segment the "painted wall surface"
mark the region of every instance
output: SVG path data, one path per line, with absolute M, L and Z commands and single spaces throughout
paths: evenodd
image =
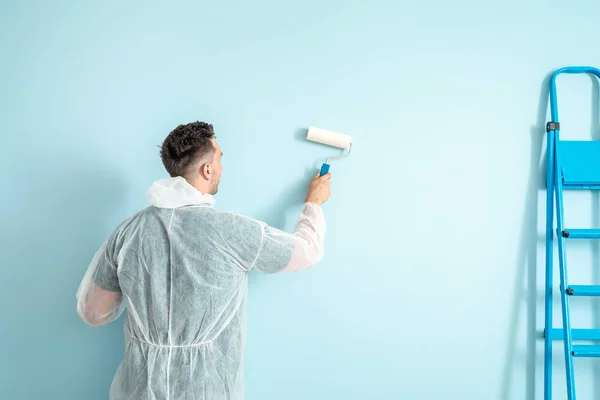
M 332 198 L 325 206 L 328 225 L 325 260 L 316 268 L 293 276 L 251 275 L 245 368 L 247 400 L 454 399 L 534 400 L 542 398 L 542 348 L 545 199 L 543 176 L 548 74 L 564 65 L 600 65 L 598 2 L 434 0 L 353 2 L 349 1 L 153 2 L 111 1 L 3 1 L 0 10 L 0 255 L 0 399 L 106 399 L 113 374 L 123 354 L 122 318 L 110 326 L 93 329 L 77 319 L 74 294 L 93 254 L 117 223 L 147 204 L 144 195 L 152 181 L 166 176 L 158 156 L 158 145 L 175 125 L 200 119 L 213 123 L 224 151 L 224 175 L 217 201 L 218 209 L 237 211 L 291 231 L 308 181 L 332 150 L 306 141 L 302 135 L 310 124 L 354 136 L 353 156 L 332 164 Z M 571 76 L 559 79 L 559 102 L 563 136 L 586 138 L 600 133 L 598 88 L 589 77 Z M 598 283 L 599 250 L 583 243 L 572 246 L 572 280 L 578 283 Z M 584 228 L 598 222 L 598 201 L 582 193 L 567 196 L 567 222 Z M 600 397 L 599 363 L 576 361 L 578 393 L 583 400 Z M 592 327 L 594 309 L 583 301 L 573 306 L 575 327 Z M 556 398 L 564 398 L 562 346 L 556 343 L 554 385 Z

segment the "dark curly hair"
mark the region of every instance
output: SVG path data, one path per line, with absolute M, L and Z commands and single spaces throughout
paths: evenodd
M 213 156 L 215 149 L 211 140 L 216 138 L 212 125 L 201 121 L 196 121 L 184 125 L 180 125 L 168 134 L 161 147 L 160 154 L 164 166 L 169 174 L 173 177 L 179 176 L 184 177 L 190 173 L 190 168 L 199 160 Z

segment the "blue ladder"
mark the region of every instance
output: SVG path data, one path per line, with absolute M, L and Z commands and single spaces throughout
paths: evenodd
M 600 329 L 571 329 L 569 303 L 569 296 L 600 296 L 600 286 L 586 285 L 570 285 L 567 276 L 567 265 L 565 244 L 568 239 L 600 239 L 600 229 L 572 229 L 564 227 L 563 190 L 600 190 L 600 141 L 572 141 L 560 140 L 559 134 L 560 128 L 557 106 L 556 89 L 556 77 L 561 74 L 591 74 L 600 79 L 600 69 L 584 66 L 573 66 L 559 69 L 551 77 L 550 88 L 551 121 L 547 123 L 546 184 L 547 197 L 546 234 L 545 308 L 544 346 L 545 350 L 544 365 L 544 400 L 552 400 L 552 340 L 562 340 L 564 344 L 564 351 L 568 400 L 576 400 L 576 396 L 573 361 L 574 357 L 600 357 L 600 345 L 576 345 L 573 341 L 600 341 Z M 560 282 L 560 293 L 562 312 L 562 328 L 553 328 L 552 314 L 553 282 L 553 248 L 555 231 L 557 235 Z M 556 232 L 554 225 L 554 200 L 556 205 Z

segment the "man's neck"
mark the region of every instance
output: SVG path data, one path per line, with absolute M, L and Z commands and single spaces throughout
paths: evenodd
M 196 181 L 186 178 L 185 178 L 187 182 L 203 194 L 208 194 L 209 190 L 208 183 L 204 181 Z

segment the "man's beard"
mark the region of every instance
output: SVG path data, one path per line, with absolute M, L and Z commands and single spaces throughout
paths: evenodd
M 219 182 L 216 183 L 211 186 L 210 194 L 213 195 L 217 194 L 218 190 Z

